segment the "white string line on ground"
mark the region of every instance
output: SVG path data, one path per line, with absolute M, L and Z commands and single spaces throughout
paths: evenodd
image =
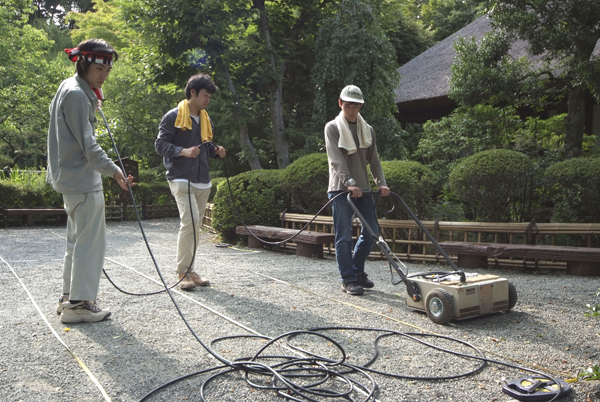
M 30 299 L 33 305 L 46 325 L 55 337 L 62 345 L 75 359 L 102 394 L 106 402 L 111 402 L 110 398 L 100 383 L 84 363 L 66 344 L 50 324 L 46 317 L 44 315 L 33 297 L 24 283 L 9 263 L 0 255 L 0 259 L 9 269 L 18 281 Z

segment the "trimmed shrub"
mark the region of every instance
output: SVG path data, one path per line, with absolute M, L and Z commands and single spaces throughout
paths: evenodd
M 136 203 L 140 206 L 143 200 L 149 205 L 154 205 L 175 204 L 165 173 L 154 169 L 140 171 L 139 175 L 139 179 L 132 188 Z M 130 194 L 124 193 L 113 178 L 107 176 L 103 176 L 103 183 L 105 199 L 107 205 L 114 203 L 120 204 L 124 199 L 127 204 L 131 204 Z M 211 202 L 217 190 L 217 185 L 226 178 L 214 178 L 211 180 L 212 186 L 208 202 Z
M 173 203 L 175 202 L 171 194 L 169 185 L 166 179 L 158 180 L 150 182 L 140 182 L 135 184 L 132 188 L 136 203 L 141 204 L 142 200 L 148 204 L 152 204 L 156 205 L 160 204 Z M 128 203 L 130 203 L 130 197 L 128 194 L 127 199 Z M 116 184 L 113 179 L 114 184 Z
M 411 161 L 399 161 L 386 161 L 381 163 L 388 187 L 402 198 L 413 212 L 422 219 L 427 216 L 430 208 L 433 203 L 433 195 L 436 182 L 435 175 L 431 169 L 417 162 Z M 401 204 L 396 203 L 393 210 L 386 215 L 390 219 L 412 219 L 408 213 Z M 390 196 L 388 201 L 395 201 Z M 383 196 L 380 200 L 386 200 Z
M 286 191 L 282 184 L 283 172 L 279 170 L 258 170 L 241 173 L 229 179 L 236 207 L 241 217 L 247 225 L 258 224 L 268 226 L 280 226 L 280 214 L 286 209 Z M 235 227 L 242 224 L 232 205 L 229 187 L 226 181 L 222 181 L 218 186 L 213 202 L 212 226 L 220 235 L 222 240 L 228 242 L 235 242 L 237 237 L 235 233 Z
M 329 180 L 328 159 L 326 153 L 315 153 L 304 156 L 298 159 L 288 166 L 283 172 L 283 179 L 285 187 L 290 199 L 290 209 L 294 212 L 312 214 L 317 212 L 328 202 L 327 191 Z
M 23 197 L 24 190 L 23 187 L 16 183 L 9 180 L 0 180 L 0 206 L 7 207 L 11 208 L 21 206 L 20 201 Z
M 531 179 L 534 168 L 532 163 L 526 155 L 513 151 L 501 149 L 480 152 L 464 159 L 452 170 L 449 178 L 451 189 L 468 210 L 471 219 L 487 222 L 508 222 L 511 218 L 511 207 L 520 202 L 523 194 L 527 194 L 528 183 Z
M 22 208 L 47 206 L 62 207 L 63 203 L 62 195 L 56 192 L 46 181 L 46 171 L 36 172 L 13 170 L 10 176 L 5 179 L 0 180 L 0 206 L 5 206 L 9 208 Z
M 211 190 L 208 201 L 209 203 L 213 202 L 213 200 L 216 194 L 217 190 L 219 184 L 224 181 L 226 182 L 226 178 L 222 177 L 211 178 L 211 183 L 212 185 Z
M 554 209 L 553 222 L 571 222 L 594 223 L 600 222 L 600 158 L 588 158 L 580 157 L 559 162 L 549 167 L 546 172 L 546 176 L 551 184 L 554 203 Z

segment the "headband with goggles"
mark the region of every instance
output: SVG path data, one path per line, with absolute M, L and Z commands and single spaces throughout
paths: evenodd
M 69 59 L 73 62 L 77 62 L 78 59 L 83 59 L 91 63 L 103 64 L 107 64 L 112 66 L 113 60 L 113 55 L 111 54 L 97 52 L 91 51 L 80 51 L 77 47 L 72 49 L 67 49 L 63 50 L 67 53 Z

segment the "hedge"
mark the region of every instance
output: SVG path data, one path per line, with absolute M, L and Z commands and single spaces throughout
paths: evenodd
M 240 218 L 248 225 L 257 224 L 271 226 L 280 226 L 280 214 L 285 211 L 288 199 L 283 182 L 283 172 L 279 170 L 258 170 L 242 173 L 228 179 L 239 216 L 232 206 L 230 191 L 227 181 L 221 181 L 213 200 L 212 224 L 214 229 L 218 231 L 223 241 L 230 242 L 235 242 L 237 238 L 235 231 L 236 226 L 241 224 Z
M 500 149 L 479 152 L 462 160 L 452 171 L 449 178 L 451 188 L 458 198 L 470 211 L 472 220 L 488 222 L 507 222 L 511 220 L 511 206 L 520 201 L 521 195 L 526 194 L 527 185 L 533 174 L 533 164 L 526 155 L 515 151 Z
M 559 162 L 549 167 L 545 173 L 551 185 L 554 204 L 553 222 L 571 222 L 596 223 L 600 222 L 600 158 L 589 158 L 579 157 Z

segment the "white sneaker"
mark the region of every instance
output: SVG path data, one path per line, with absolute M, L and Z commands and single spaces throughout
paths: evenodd
M 83 301 L 73 305 L 70 301 L 64 304 L 61 316 L 61 323 L 95 322 L 102 321 L 108 318 L 111 314 L 110 310 L 98 308 L 94 301 Z
M 64 294 L 59 297 L 58 305 L 56 311 L 57 315 L 60 315 L 62 312 L 64 306 L 69 300 L 69 295 L 68 294 Z

